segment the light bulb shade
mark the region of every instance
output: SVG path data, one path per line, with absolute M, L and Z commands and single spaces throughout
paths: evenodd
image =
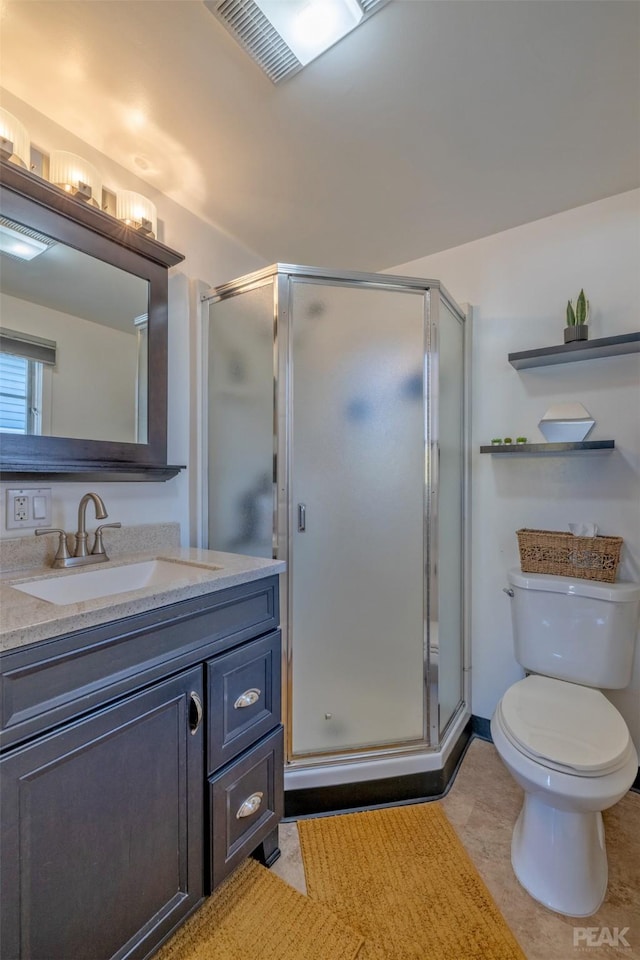
M 50 156 L 49 181 L 72 195 L 84 200 L 99 208 L 102 206 L 102 178 L 98 170 L 90 163 L 77 155 L 64 151 L 52 151 Z
M 132 191 L 118 191 L 116 206 L 116 217 L 127 225 L 148 235 L 155 237 L 157 233 L 157 212 L 154 204 L 143 196 Z
M 0 108 L 0 137 L 2 141 L 2 155 L 4 159 L 10 159 L 29 169 L 30 165 L 30 140 L 28 132 L 22 123 L 5 109 Z

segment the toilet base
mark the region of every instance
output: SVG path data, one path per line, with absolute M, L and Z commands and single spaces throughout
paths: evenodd
M 516 877 L 527 892 L 546 907 L 560 913 L 577 917 L 592 916 L 598 909 L 607 893 L 608 870 L 602 814 L 598 811 L 574 812 L 555 808 L 543 802 L 537 795 L 525 793 L 524 804 L 512 834 L 511 861 Z

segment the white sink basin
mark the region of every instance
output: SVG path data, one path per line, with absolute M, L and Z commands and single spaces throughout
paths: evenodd
M 199 582 L 204 576 L 220 567 L 208 567 L 177 561 L 156 559 L 119 566 L 88 571 L 80 571 L 67 576 L 45 578 L 11 585 L 15 589 L 58 605 L 63 605 L 115 595 L 129 591 L 156 586 L 165 588 L 189 581 Z

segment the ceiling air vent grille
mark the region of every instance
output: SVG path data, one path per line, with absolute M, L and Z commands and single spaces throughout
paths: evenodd
M 273 27 L 253 0 L 211 0 L 204 4 L 247 51 L 275 84 L 300 69 L 302 65 L 295 55 Z M 374 3 L 378 0 L 369 0 Z
M 55 241 L 49 237 L 23 225 L 15 222 L 0 215 L 0 227 L 6 227 L 15 232 L 50 246 L 55 245 Z
M 378 9 L 387 4 L 390 0 L 358 0 L 359 4 L 363 10 L 366 18 Z

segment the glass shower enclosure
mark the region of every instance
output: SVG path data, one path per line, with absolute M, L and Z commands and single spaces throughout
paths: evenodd
M 381 274 L 343 273 L 279 264 L 209 291 L 207 342 L 208 547 L 212 549 L 285 559 L 288 573 L 282 578 L 281 613 L 286 664 L 285 712 L 288 765 L 311 765 L 437 749 L 454 720 L 466 711 L 464 676 L 466 621 L 466 519 L 468 515 L 467 318 L 438 282 Z

